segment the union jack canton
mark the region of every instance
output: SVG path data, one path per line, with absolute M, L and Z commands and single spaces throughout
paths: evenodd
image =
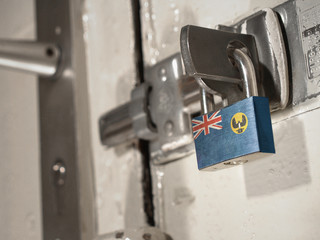
M 210 113 L 202 116 L 202 121 L 197 119 L 192 119 L 192 120 L 194 139 L 197 139 L 200 135 L 203 131 L 204 133 L 204 135 L 210 134 L 210 128 L 218 130 L 221 130 L 223 127 L 221 125 L 217 125 L 222 122 L 222 118 L 220 114 L 218 117 L 220 110 L 211 114 L 209 117 Z

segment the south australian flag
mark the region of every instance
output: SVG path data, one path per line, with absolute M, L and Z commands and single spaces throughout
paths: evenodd
M 268 99 L 263 97 L 250 97 L 218 111 L 212 112 L 192 119 L 192 127 L 196 150 L 197 160 L 199 169 L 212 170 L 218 169 L 246 162 L 250 160 L 258 158 L 264 153 L 275 153 L 273 136 L 269 105 Z

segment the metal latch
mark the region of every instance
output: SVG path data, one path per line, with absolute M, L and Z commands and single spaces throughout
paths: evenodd
M 286 53 L 280 25 L 276 13 L 269 8 L 251 16 L 230 27 L 220 26 L 215 30 L 191 26 L 184 27 L 181 32 L 181 51 L 188 78 L 183 70 L 180 54 L 176 54 L 146 70 L 146 82 L 132 90 L 131 101 L 108 113 L 100 118 L 100 131 L 102 143 L 110 147 L 135 138 L 150 140 L 150 154 L 154 163 L 165 163 L 182 157 L 194 151 L 193 139 L 191 125 L 191 115 L 195 116 L 200 114 L 200 98 L 203 110 L 210 111 L 214 106 L 216 110 L 245 98 L 240 74 L 229 61 L 227 55 L 227 44 L 219 56 L 216 55 L 219 49 L 215 49 L 216 44 L 220 46 L 224 36 L 230 37 L 234 36 L 254 53 L 251 57 L 257 78 L 258 96 L 269 97 L 271 111 L 283 109 L 287 106 L 289 95 L 289 84 Z
M 199 97 L 199 87 L 194 78 L 186 77 L 183 73 L 182 63 L 180 54 L 178 53 L 147 69 L 145 75 L 145 82 L 134 89 L 131 94 L 131 101 L 109 112 L 100 118 L 99 124 L 102 143 L 109 147 L 137 138 L 150 141 L 150 152 L 152 160 L 156 163 L 164 163 L 184 156 L 194 151 L 192 134 L 191 133 L 191 114 L 200 112 Z

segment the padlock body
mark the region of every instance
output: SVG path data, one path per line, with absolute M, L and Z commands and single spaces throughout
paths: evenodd
M 250 97 L 218 111 L 209 113 L 192 119 L 192 124 L 196 151 L 198 166 L 199 170 L 214 170 L 228 167 L 246 162 L 260 157 L 266 153 L 275 153 L 272 126 L 268 99 L 263 97 Z

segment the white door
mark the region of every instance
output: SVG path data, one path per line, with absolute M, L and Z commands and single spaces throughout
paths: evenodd
M 195 154 L 162 166 L 152 166 L 153 176 L 153 186 L 156 220 L 156 224 L 175 239 L 193 240 L 198 239 L 291 239 L 320 239 L 320 209 L 318 205 L 320 198 L 319 143 L 320 128 L 318 121 L 320 114 L 318 98 L 311 98 L 298 106 L 290 107 L 286 110 L 272 115 L 276 154 L 247 164 L 213 172 L 198 171 Z M 279 0 L 267 1 L 251 1 L 181 0 L 159 1 L 141 1 L 142 11 L 141 15 L 143 30 L 142 34 L 145 66 L 150 66 L 180 50 L 179 41 L 181 27 L 188 24 L 211 28 L 219 24 L 229 25 L 264 8 L 277 6 L 284 1 Z M 313 90 L 319 90 L 316 84 L 312 86 Z

